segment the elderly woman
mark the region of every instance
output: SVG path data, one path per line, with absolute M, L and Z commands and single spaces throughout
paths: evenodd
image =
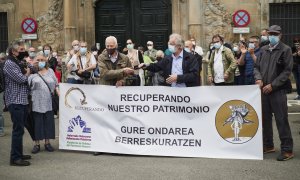
M 45 150 L 50 152 L 54 151 L 54 150 L 50 143 L 49 139 L 55 139 L 55 129 L 54 116 L 52 108 L 52 100 L 51 95 L 56 90 L 59 95 L 58 88 L 58 84 L 53 70 L 49 66 L 46 58 L 42 53 L 38 53 L 36 57 L 36 61 L 38 62 L 38 69 L 39 69 L 38 73 L 30 75 L 28 79 L 28 83 L 31 90 L 32 100 L 32 107 L 34 122 L 35 140 L 35 144 L 31 153 L 35 154 L 40 151 L 40 140 L 45 140 Z

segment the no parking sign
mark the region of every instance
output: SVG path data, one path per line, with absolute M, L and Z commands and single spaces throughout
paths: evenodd
M 24 33 L 27 34 L 32 34 L 36 32 L 37 28 L 37 23 L 34 19 L 30 18 L 26 18 L 22 21 L 21 26 L 21 27 Z
M 235 12 L 233 16 L 233 20 L 235 27 L 246 27 L 250 22 L 250 14 L 245 10 L 239 10 Z

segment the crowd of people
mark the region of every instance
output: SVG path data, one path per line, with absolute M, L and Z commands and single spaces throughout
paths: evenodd
M 115 86 L 155 86 L 188 87 L 205 85 L 201 80 L 201 72 L 204 67 L 202 61 L 207 61 L 207 72 L 204 76 L 209 84 L 217 86 L 248 85 L 256 84 L 260 86 L 262 93 L 263 137 L 264 153 L 270 153 L 275 152 L 273 140 L 272 113 L 275 115 L 275 119 L 281 142 L 281 152 L 276 160 L 282 161 L 290 159 L 294 156 L 293 151 L 293 141 L 288 120 L 287 103 L 286 93 L 291 90 L 290 74 L 293 72 L 297 87 L 297 95 L 295 99 L 300 100 L 300 38 L 294 38 L 294 45 L 291 49 L 281 41 L 282 31 L 280 26 L 274 25 L 262 31 L 260 36 L 254 35 L 246 39 L 242 38 L 236 43 L 225 42 L 224 37 L 217 34 L 213 36 L 208 52 L 204 55 L 202 47 L 197 46 L 194 37 L 185 41 L 181 35 L 175 33 L 170 35 L 166 51 L 156 49 L 152 41 L 147 41 L 147 51 L 141 45 L 136 48 L 136 44 L 132 39 L 128 39 L 124 48 L 119 48 L 117 38 L 113 36 L 106 37 L 105 48 L 100 51 L 100 47 L 94 44 L 89 52 L 87 42 L 74 40 L 71 45 L 71 49 L 67 50 L 63 57 L 56 54 L 50 45 L 45 45 L 37 50 L 33 47 L 26 49 L 22 42 L 15 42 L 10 45 L 7 51 L 7 56 L 4 52 L 0 54 L 1 79 L 3 88 L 0 104 L 6 106 L 2 109 L 9 111 L 13 124 L 10 164 L 17 166 L 30 166 L 31 155 L 23 155 L 23 142 L 24 126 L 28 129 L 28 119 L 32 119 L 31 137 L 34 142 L 32 153 L 36 154 L 41 150 L 40 142 L 44 141 L 45 151 L 53 152 L 54 148 L 50 145 L 50 139 L 55 139 L 55 123 L 54 119 L 58 117 L 58 107 L 54 100 L 59 97 L 59 82 L 75 84 L 97 84 Z M 3 115 L 0 111 L 0 136 L 4 135 Z

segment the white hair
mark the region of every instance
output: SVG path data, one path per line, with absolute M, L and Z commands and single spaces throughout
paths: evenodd
M 112 36 L 108 36 L 105 41 L 105 45 L 107 45 L 107 42 L 110 40 L 114 41 L 115 45 L 116 43 L 116 47 L 117 49 L 118 45 L 116 37 Z
M 147 44 L 152 44 L 153 46 L 153 42 L 151 41 L 147 41 Z
M 170 35 L 169 38 L 169 39 L 173 39 L 174 37 L 175 41 L 175 44 L 181 47 L 182 49 L 184 46 L 184 42 L 182 36 L 176 33 L 174 33 Z
M 158 57 L 160 57 L 164 58 L 164 52 L 162 50 L 158 50 L 156 53 L 157 58 Z

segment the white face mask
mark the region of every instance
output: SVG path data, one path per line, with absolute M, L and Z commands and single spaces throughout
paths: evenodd
M 73 46 L 73 48 L 75 51 L 79 51 L 79 49 L 80 49 L 78 45 L 74 45 L 76 46 Z
M 249 43 L 249 48 L 251 49 L 255 49 L 255 44 L 253 43 Z
M 239 48 L 235 46 L 233 49 L 234 52 L 236 52 L 240 49 Z
M 148 50 L 152 50 L 153 48 L 153 46 L 147 46 Z
M 219 49 L 221 47 L 221 43 L 219 41 L 218 43 L 214 43 L 214 47 L 217 49 Z
M 44 50 L 44 52 L 45 56 L 49 56 L 50 54 L 50 50 Z
M 176 52 L 175 47 L 174 45 L 168 45 L 168 48 L 171 53 L 175 53 Z

